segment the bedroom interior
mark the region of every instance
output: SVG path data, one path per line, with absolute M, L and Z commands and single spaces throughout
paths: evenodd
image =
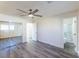
M 79 1 L 0 1 L 0 58 L 78 58 L 79 56 L 79 24 Z

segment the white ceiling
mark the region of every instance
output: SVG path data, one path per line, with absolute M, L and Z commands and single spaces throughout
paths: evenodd
M 53 1 L 50 3 L 49 3 L 46 1 L 2 1 L 4 2 L 0 1 L 0 13 L 11 15 L 18 16 L 17 14 L 21 13 L 15 9 L 21 9 L 26 11 L 30 9 L 30 8 L 35 9 L 39 9 L 39 12 L 38 13 L 44 16 L 51 16 L 63 13 L 70 11 L 71 11 L 75 10 L 79 8 L 78 5 L 79 7 L 79 2 L 78 1 L 74 2 L 76 1 L 72 2 L 62 1 L 61 2 L 57 1 Z

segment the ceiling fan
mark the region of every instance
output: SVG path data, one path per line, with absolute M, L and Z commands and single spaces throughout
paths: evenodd
M 30 8 L 27 12 L 23 10 L 19 9 L 16 10 L 23 12 L 21 13 L 23 13 L 25 14 L 20 16 L 24 16 L 28 15 L 30 17 L 34 17 L 34 16 L 38 17 L 42 17 L 42 15 L 38 15 L 34 13 L 36 13 L 40 10 L 36 9 L 34 11 L 31 9 Z

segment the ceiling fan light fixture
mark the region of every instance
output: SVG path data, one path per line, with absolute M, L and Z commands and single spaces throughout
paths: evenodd
M 32 9 L 29 9 L 27 12 L 23 10 L 19 9 L 16 10 L 20 11 L 24 13 L 25 14 L 21 16 L 26 16 L 27 13 L 28 17 L 31 17 L 32 18 L 36 16 L 37 17 L 41 17 L 43 16 L 38 14 L 37 16 L 36 13 L 40 10 L 36 9 L 32 11 Z
M 32 17 L 34 16 L 31 14 L 27 16 Z

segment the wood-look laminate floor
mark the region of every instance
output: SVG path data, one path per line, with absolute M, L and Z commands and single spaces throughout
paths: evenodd
M 75 58 L 73 57 L 77 58 L 77 56 L 73 55 L 70 54 L 66 52 L 62 49 L 52 46 L 48 45 L 44 43 L 40 42 L 31 41 L 30 43 L 22 43 L 12 46 L 6 47 L 8 48 L 0 49 L 0 58 Z

